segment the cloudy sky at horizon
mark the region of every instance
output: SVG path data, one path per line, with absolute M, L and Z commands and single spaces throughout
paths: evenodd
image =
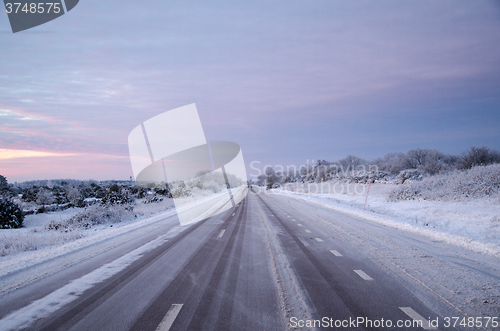
M 240 143 L 247 164 L 258 160 L 263 164 L 303 164 L 309 159 L 339 160 L 349 154 L 371 159 L 393 152 L 403 152 L 415 148 L 436 148 L 446 153 L 458 154 L 472 146 L 486 145 L 500 150 L 500 1 L 338 1 L 332 0 L 270 1 L 100 1 L 82 0 L 72 11 L 53 21 L 26 31 L 12 34 L 6 14 L 0 14 L 0 173 L 8 178 L 9 182 L 49 178 L 102 179 L 128 179 L 132 172 L 128 156 L 127 137 L 131 130 L 143 121 L 168 110 L 196 102 L 207 140 L 228 140 Z

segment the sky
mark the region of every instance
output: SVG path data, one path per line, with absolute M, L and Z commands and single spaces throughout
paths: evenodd
M 500 1 L 338 1 L 334 0 L 216 1 L 173 1 L 81 0 L 73 10 L 57 19 L 37 27 L 13 34 L 6 14 L 0 14 L 0 172 L 10 182 L 41 179 L 71 178 L 78 179 L 128 179 L 132 174 L 127 142 L 128 134 L 140 123 L 163 112 L 192 103 L 196 104 L 207 140 L 227 140 L 240 144 L 246 165 L 299 165 L 319 159 L 334 161 L 351 154 L 371 160 L 391 152 L 404 152 L 416 148 L 436 148 L 445 153 L 459 154 L 472 146 L 486 145 L 500 150 Z

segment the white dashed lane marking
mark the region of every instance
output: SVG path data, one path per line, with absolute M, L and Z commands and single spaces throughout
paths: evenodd
M 356 272 L 359 276 L 365 280 L 373 280 L 373 278 L 372 278 L 365 273 L 364 271 L 360 270 L 354 270 L 354 272 Z
M 310 233 L 312 232 L 309 230 L 305 230 L 305 232 Z
M 302 227 L 302 224 L 299 224 L 297 225 Z
M 315 240 L 319 242 L 323 242 L 324 241 L 320 238 L 315 238 Z
M 218 236 L 218 239 L 222 238 L 222 237 L 224 234 L 226 230 L 224 229 L 223 229 Z
M 293 218 L 292 221 L 296 222 L 295 218 L 294 220 Z
M 414 320 L 419 321 L 421 321 L 422 328 L 427 330 L 436 329 L 438 329 L 437 328 L 430 325 L 429 321 L 415 311 L 410 307 L 400 307 L 401 310 L 407 315 Z
M 234 213 L 231 215 L 234 216 L 236 214 Z
M 330 252 L 336 256 L 340 257 L 343 256 L 342 254 L 335 250 L 330 250 Z
M 181 309 L 183 305 L 184 304 L 172 304 L 171 308 L 170 308 L 165 316 L 157 328 L 156 331 L 169 331 L 175 320 Z

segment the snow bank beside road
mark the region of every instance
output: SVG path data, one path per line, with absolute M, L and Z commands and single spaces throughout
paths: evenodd
M 297 188 L 287 187 L 300 192 L 295 192 L 279 189 L 271 190 L 271 193 L 303 200 L 324 206 L 328 208 L 395 228 L 425 236 L 437 240 L 463 247 L 473 251 L 500 257 L 500 208 L 497 197 L 488 197 L 459 202 L 435 201 L 388 201 L 386 195 L 394 186 L 390 184 L 371 184 L 366 210 L 363 212 L 367 189 L 367 184 L 363 194 L 354 194 L 354 188 L 347 188 L 344 194 L 337 194 L 332 193 L 322 194 L 307 193 L 307 189 L 297 190 Z M 360 193 L 359 184 L 356 184 Z M 355 185 L 345 183 L 343 185 Z
M 56 244 L 32 251 L 21 252 L 6 256 L 0 258 L 0 277 L 12 272 L 23 269 L 36 264 L 64 255 L 82 248 L 90 246 L 94 244 L 120 235 L 148 225 L 168 217 L 175 215 L 175 208 L 170 210 L 154 215 L 156 216 L 149 217 L 135 221 L 116 224 L 115 227 L 103 226 L 98 226 L 91 231 L 87 231 L 86 236 L 80 238 L 63 244 Z M 60 236 L 60 233 L 55 234 Z

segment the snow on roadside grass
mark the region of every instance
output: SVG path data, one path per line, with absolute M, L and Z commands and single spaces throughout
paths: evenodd
M 95 231 L 87 231 L 86 228 L 94 227 L 99 224 L 113 224 L 130 221 L 169 210 L 173 207 L 173 203 L 170 198 L 158 203 L 143 204 L 140 200 L 134 207 L 134 213 L 129 212 L 122 206 L 114 206 L 107 208 L 96 205 L 84 209 L 76 208 L 72 208 L 62 211 L 38 214 L 27 215 L 24 222 L 25 228 L 15 229 L 3 229 L 0 232 L 0 257 L 27 251 L 38 251 L 47 247 L 61 245 L 86 237 L 95 236 Z M 89 226 L 81 226 L 87 224 Z
M 363 210 L 367 190 L 365 189 L 363 194 L 313 194 L 292 192 L 279 189 L 271 190 L 276 194 L 300 199 L 314 203 L 348 214 L 409 232 L 419 234 L 437 240 L 463 247 L 476 252 L 485 253 L 493 256 L 500 257 L 500 207 L 496 197 L 486 197 L 457 202 L 449 201 L 387 201 L 386 195 L 392 188 L 393 184 L 371 184 L 366 211 Z
M 60 245 L 83 237 L 83 233 L 80 231 L 65 232 L 47 231 L 43 227 L 53 220 L 65 221 L 81 211 L 76 208 L 71 208 L 66 210 L 62 211 L 39 214 L 26 215 L 24 222 L 23 221 L 24 228 L 14 229 L 5 229 L 0 232 L 0 257 L 17 253 L 19 252 L 39 250 L 47 246 Z
M 448 173 L 427 177 L 420 181 L 415 181 L 408 184 L 397 186 L 389 195 L 389 199 L 394 200 L 413 200 L 454 201 L 467 200 L 473 198 L 480 198 L 488 196 L 498 196 L 500 189 L 500 164 L 494 164 L 487 166 L 479 166 L 466 170 L 457 170 Z
M 4 256 L 21 252 L 38 250 L 48 246 L 58 245 L 66 243 L 83 237 L 82 231 L 61 232 L 47 231 L 40 231 L 36 229 L 11 229 L 9 233 L 0 232 L 0 256 Z
M 60 211 L 53 212 L 49 212 L 38 214 L 32 214 L 26 215 L 23 224 L 24 227 L 28 228 L 43 227 L 52 221 L 56 220 L 63 220 L 68 219 L 78 213 L 83 209 L 80 208 L 70 208 Z
M 155 222 L 162 221 L 168 217 L 175 216 L 175 209 L 168 210 L 149 217 L 136 218 L 133 222 L 125 222 L 117 224 L 113 227 L 105 225 L 100 225 L 91 230 L 80 230 L 86 235 L 76 240 L 62 244 L 43 247 L 35 251 L 26 251 L 6 256 L 0 258 L 0 277 L 5 275 L 45 261 L 50 260 L 88 246 L 126 233 L 137 229 L 145 227 Z M 58 230 L 53 232 L 61 234 Z
M 83 235 L 77 240 L 68 237 L 67 242 L 62 242 L 52 244 L 47 246 L 40 245 L 33 251 L 23 251 L 23 245 L 9 255 L 0 258 L 0 277 L 5 275 L 64 255 L 69 253 L 118 236 L 129 232 L 134 231 L 160 221 L 165 223 L 165 219 L 174 216 L 168 222 L 178 222 L 176 215 L 176 210 L 171 199 L 166 199 L 162 202 L 156 203 L 144 204 L 138 200 L 133 212 L 138 216 L 128 221 L 117 223 L 112 227 L 104 224 L 98 225 L 86 230 L 80 229 L 69 231 L 43 230 L 43 227 L 34 228 L 10 229 L 0 231 L 0 249 L 4 243 L 1 234 L 7 237 L 16 235 L 13 231 L 18 230 L 19 233 L 26 232 L 33 232 L 28 235 L 35 240 L 42 241 L 34 235 L 42 233 L 53 233 L 55 238 L 60 239 L 69 233 L 79 233 Z M 192 199 L 187 199 L 179 209 L 180 211 L 191 208 L 193 203 Z M 175 231 L 181 231 L 188 227 L 179 225 L 173 229 L 172 235 Z M 211 197 L 204 197 L 198 200 L 200 204 L 205 200 L 209 200 Z M 37 224 L 43 224 L 40 222 L 33 222 Z M 54 217 L 59 217 L 56 212 Z M 28 238 L 17 238 L 25 240 Z

